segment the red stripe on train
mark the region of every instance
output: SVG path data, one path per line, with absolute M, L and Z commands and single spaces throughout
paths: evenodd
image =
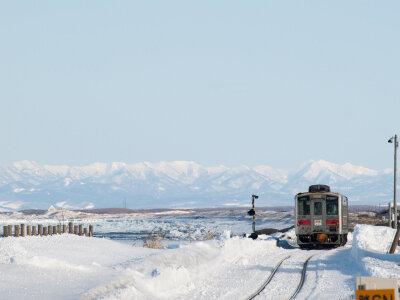
M 339 220 L 326 220 L 326 225 L 337 225 L 339 222 Z
M 302 225 L 311 225 L 311 221 L 309 220 L 298 220 L 297 224 L 301 226 Z

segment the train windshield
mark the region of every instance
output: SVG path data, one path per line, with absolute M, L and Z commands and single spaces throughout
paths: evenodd
M 298 215 L 310 215 L 310 201 L 309 196 L 301 196 L 303 197 L 298 197 Z
M 326 214 L 329 215 L 338 215 L 338 197 L 336 196 L 327 196 L 326 199 Z
M 315 202 L 314 205 L 314 215 L 322 215 L 322 202 Z

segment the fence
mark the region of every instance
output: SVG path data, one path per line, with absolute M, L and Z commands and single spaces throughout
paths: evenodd
M 83 224 L 75 225 L 74 226 L 73 222 L 69 222 L 68 225 L 64 224 L 52 225 L 44 226 L 40 224 L 36 226 L 27 225 L 23 224 L 17 225 L 7 225 L 3 226 L 3 237 L 9 237 L 13 236 L 17 237 L 34 236 L 44 236 L 62 234 L 66 233 L 73 234 L 81 236 L 86 236 L 93 237 L 93 225 L 91 225 L 87 228 L 83 228 Z M 12 231 L 14 227 L 14 232 Z

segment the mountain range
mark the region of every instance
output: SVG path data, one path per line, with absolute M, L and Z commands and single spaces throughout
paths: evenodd
M 307 191 L 310 184 L 329 184 L 332 190 L 349 196 L 350 204 L 358 205 L 365 204 L 373 205 L 386 204 L 393 199 L 393 170 L 377 171 L 348 163 L 341 165 L 325 161 L 307 161 L 296 170 L 291 172 L 272 168 L 264 165 L 253 167 L 243 166 L 230 168 L 225 166 L 205 167 L 191 161 L 180 161 L 151 163 L 147 162 L 132 164 L 118 162 L 108 163 L 96 163 L 81 167 L 42 165 L 32 161 L 23 161 L 0 167 L 0 211 L 32 208 L 47 208 L 51 206 L 68 209 L 85 208 L 122 207 L 133 208 L 175 208 L 241 206 L 249 206 L 252 193 L 259 196 L 256 205 L 267 206 L 293 205 L 293 198 L 297 193 Z

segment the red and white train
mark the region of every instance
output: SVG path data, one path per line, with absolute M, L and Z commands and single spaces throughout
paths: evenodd
M 348 227 L 348 198 L 342 194 L 330 192 L 330 186 L 318 184 L 319 185 L 311 185 L 308 192 L 300 193 L 295 196 L 295 229 L 298 245 L 303 248 L 313 248 L 323 246 L 330 246 L 332 247 L 344 245 L 347 241 Z

